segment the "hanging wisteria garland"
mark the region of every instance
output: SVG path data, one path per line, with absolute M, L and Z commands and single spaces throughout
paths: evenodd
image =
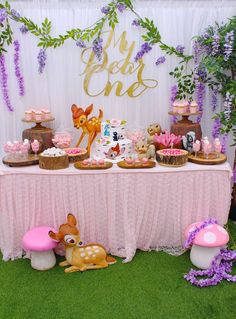
M 5 61 L 5 57 L 3 53 L 1 54 L 0 55 L 0 80 L 2 93 L 4 102 L 7 107 L 7 108 L 10 112 L 14 111 L 14 109 L 12 105 L 9 97 L 8 86 L 8 76 L 6 70 Z
M 209 269 L 205 270 L 197 270 L 191 269 L 188 274 L 184 275 L 184 278 L 188 281 L 193 285 L 200 287 L 204 287 L 217 285 L 220 282 L 225 279 L 226 281 L 236 282 L 236 274 L 234 277 L 230 274 L 232 271 L 233 261 L 236 260 L 236 251 L 231 251 L 226 249 L 222 249 L 218 255 L 214 258 Z M 219 224 L 215 218 L 211 218 L 194 227 L 193 231 L 190 232 L 188 237 L 185 242 L 183 248 L 187 249 L 191 247 L 197 234 L 203 229 L 210 225 L 215 224 Z M 205 278 L 198 279 L 198 277 L 204 277 L 209 277 Z
M 218 255 L 214 259 L 211 264 L 210 268 L 206 270 L 197 270 L 191 269 L 188 274 L 184 275 L 184 278 L 192 284 L 192 285 L 200 287 L 215 286 L 223 280 L 227 280 L 229 282 L 236 282 L 236 275 L 231 275 L 234 260 L 236 262 L 236 250 L 233 251 L 225 249 L 222 249 Z M 199 277 L 208 277 L 203 279 L 203 278 L 199 279 Z
M 12 43 L 14 44 L 14 59 L 15 73 L 18 83 L 19 90 L 19 94 L 20 96 L 24 96 L 25 94 L 24 79 L 21 73 L 19 62 L 20 45 L 18 40 L 16 40 Z

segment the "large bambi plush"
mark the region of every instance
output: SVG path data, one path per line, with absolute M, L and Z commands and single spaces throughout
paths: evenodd
M 76 147 L 78 147 L 82 141 L 85 135 L 88 134 L 88 144 L 87 151 L 88 149 L 88 154 L 90 154 L 90 149 L 93 142 L 97 135 L 97 134 L 101 132 L 101 122 L 103 115 L 103 113 L 101 109 L 99 109 L 99 116 L 97 117 L 92 117 L 88 119 L 88 116 L 92 113 L 93 109 L 93 103 L 84 110 L 80 107 L 77 107 L 74 103 L 71 108 L 73 119 L 74 126 L 78 129 L 82 128 L 82 133 L 76 145 Z
M 117 262 L 113 257 L 107 255 L 105 248 L 99 244 L 91 244 L 83 246 L 81 245 L 82 243 L 80 239 L 79 231 L 76 226 L 76 219 L 74 215 L 68 213 L 67 219 L 67 223 L 63 224 L 59 227 L 59 233 L 54 233 L 53 231 L 49 231 L 49 236 L 53 239 L 62 243 L 65 245 L 66 255 L 65 253 L 66 260 L 58 264 L 62 267 L 71 265 L 67 268 L 65 270 L 66 273 L 80 271 L 84 271 L 90 269 L 95 269 L 106 268 L 110 264 Z

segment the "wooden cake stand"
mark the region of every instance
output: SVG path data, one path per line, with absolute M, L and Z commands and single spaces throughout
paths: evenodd
M 27 139 L 31 141 L 35 139 L 39 140 L 40 146 L 38 153 L 40 153 L 45 149 L 53 147 L 52 139 L 53 137 L 53 130 L 50 128 L 45 127 L 40 124 L 43 123 L 50 122 L 54 120 L 53 116 L 52 118 L 45 120 L 35 121 L 37 120 L 32 120 L 28 121 L 24 119 L 22 119 L 23 122 L 28 123 L 33 123 L 37 124 L 33 127 L 29 129 L 24 130 L 22 134 L 22 136 L 23 140 Z
M 95 170 L 108 169 L 112 167 L 113 165 L 113 163 L 107 161 L 106 160 L 104 165 L 84 165 L 83 162 L 76 162 L 74 165 L 75 168 L 83 170 Z
M 200 113 L 202 112 L 190 113 L 183 113 L 181 114 L 173 112 L 168 112 L 169 115 L 176 116 L 180 116 L 183 118 L 176 123 L 173 123 L 171 126 L 171 133 L 175 134 L 176 135 L 184 136 L 190 131 L 191 131 L 195 132 L 196 136 L 196 139 L 201 140 L 202 136 L 202 134 L 201 127 L 199 123 L 195 123 L 190 120 L 189 119 L 190 116 L 194 116 L 202 114 Z
M 215 165 L 225 163 L 227 159 L 226 155 L 222 154 L 221 153 L 219 157 L 217 157 L 217 153 L 213 152 L 208 155 L 208 160 L 202 152 L 199 152 L 196 158 L 194 154 L 189 155 L 188 157 L 188 161 L 192 162 L 196 164 L 205 165 Z
M 6 165 L 10 166 L 11 167 L 19 167 L 24 166 L 37 165 L 39 162 L 39 157 L 29 153 L 27 157 L 23 157 L 21 158 L 12 154 L 9 155 L 5 156 L 2 160 L 2 162 Z

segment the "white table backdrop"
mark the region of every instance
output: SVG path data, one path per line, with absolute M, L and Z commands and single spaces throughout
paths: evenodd
M 93 98 L 86 95 L 83 90 L 83 78 L 80 74 L 84 67 L 80 59 L 80 49 L 70 40 L 61 48 L 47 50 L 47 64 L 44 74 L 38 75 L 37 55 L 39 50 L 36 39 L 29 34 L 23 36 L 18 30 L 18 25 L 14 24 L 15 36 L 20 41 L 22 52 L 20 60 L 25 80 L 26 96 L 21 99 L 17 93 L 17 82 L 14 75 L 13 54 L 11 47 L 6 59 L 9 76 L 9 89 L 12 102 L 16 110 L 12 113 L 8 112 L 1 99 L 0 116 L 1 123 L 0 128 L 0 146 L 7 140 L 12 140 L 20 138 L 22 130 L 30 126 L 20 122 L 25 109 L 32 107 L 39 107 L 46 106 L 50 108 L 57 119 L 53 124 L 53 128 L 72 128 L 70 106 L 74 103 L 85 106 L 93 102 L 97 111 L 98 107 L 102 106 L 107 119 L 115 117 L 127 119 L 130 126 L 139 126 L 146 127 L 150 122 L 159 121 L 164 128 L 169 128 L 170 120 L 168 114 L 171 79 L 168 73 L 176 64 L 177 60 L 173 57 L 168 58 L 166 63 L 158 67 L 154 65 L 155 59 L 162 54 L 156 46 L 144 59 L 145 67 L 144 76 L 155 79 L 159 81 L 157 88 L 148 90 L 138 98 L 130 98 L 126 95 L 122 97 L 116 97 L 113 91 L 108 97 L 100 96 Z M 210 24 L 216 20 L 219 22 L 224 21 L 236 13 L 236 1 L 157 1 L 138 0 L 134 3 L 137 10 L 143 17 L 147 16 L 155 21 L 160 30 L 163 41 L 174 46 L 181 44 L 185 46 L 187 52 L 191 53 L 191 37 L 200 33 Z M 39 23 L 47 16 L 53 23 L 53 34 L 63 33 L 67 30 L 78 26 L 82 28 L 90 25 L 98 18 L 102 16 L 100 8 L 108 2 L 95 0 L 62 1 L 58 0 L 44 1 L 36 1 L 10 1 L 11 5 L 22 14 Z M 120 35 L 122 31 L 127 30 L 129 41 L 136 40 L 136 52 L 141 44 L 139 32 L 130 24 L 134 17 L 131 13 L 119 14 L 120 23 L 115 34 Z M 212 116 L 207 98 L 206 109 L 202 123 L 204 135 L 210 135 L 212 124 L 211 118 Z M 134 82 L 135 76 L 124 76 L 112 77 L 112 82 L 119 79 L 127 86 Z M 111 50 L 109 56 L 110 62 L 121 57 L 116 50 Z M 232 162 L 232 148 L 229 152 L 230 162 Z M 101 81 L 107 76 L 104 72 L 101 76 Z M 79 133 L 74 130 L 76 137 Z

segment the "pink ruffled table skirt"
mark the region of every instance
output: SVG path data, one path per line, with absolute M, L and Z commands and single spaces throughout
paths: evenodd
M 46 225 L 56 228 L 66 221 L 67 212 L 73 213 L 77 218 L 82 240 L 86 242 L 97 242 L 103 244 L 111 254 L 123 257 L 129 262 L 135 254 L 136 249 L 147 250 L 163 250 L 169 253 L 177 255 L 182 252 L 183 234 L 185 227 L 194 222 L 204 220 L 210 217 L 215 217 L 222 226 L 227 221 L 231 197 L 231 187 L 230 180 L 232 172 L 228 163 L 215 166 L 204 166 L 188 163 L 181 168 L 172 168 L 157 166 L 153 169 L 139 170 L 127 170 L 114 166 L 110 170 L 90 171 L 83 171 L 77 170 L 72 166 L 65 170 L 51 171 L 42 170 L 37 166 L 17 168 L 10 168 L 0 164 L 0 246 L 4 260 L 14 259 L 22 256 L 21 240 L 26 231 L 33 227 Z

